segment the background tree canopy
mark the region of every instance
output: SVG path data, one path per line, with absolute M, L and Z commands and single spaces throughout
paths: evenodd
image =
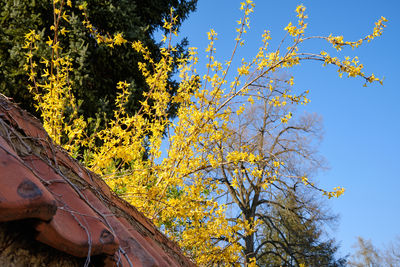
M 104 116 L 111 117 L 117 92 L 115 88 L 118 81 L 126 81 L 130 83 L 131 98 L 127 110 L 132 112 L 138 109 L 142 96 L 142 92 L 148 88 L 138 68 L 137 64 L 141 57 L 132 48 L 125 46 L 119 46 L 109 50 L 107 46 L 99 46 L 82 24 L 83 19 L 76 5 L 72 10 L 70 20 L 66 27 L 69 32 L 62 40 L 63 53 L 73 58 L 73 70 L 72 76 L 74 94 L 81 103 L 80 111 L 87 117 Z M 34 102 L 27 88 L 28 80 L 23 68 L 25 62 L 23 49 L 24 35 L 32 29 L 39 31 L 42 36 L 51 36 L 50 28 L 53 23 L 53 10 L 48 1 L 40 0 L 18 1 L 6 0 L 0 2 L 0 92 L 12 97 L 24 108 L 40 117 L 34 106 Z M 88 0 L 87 5 L 87 10 L 90 20 L 102 34 L 122 32 L 128 40 L 139 40 L 147 46 L 156 60 L 160 58 L 160 44 L 155 39 L 153 35 L 155 31 L 162 29 L 163 21 L 168 15 L 171 7 L 175 9 L 178 20 L 176 24 L 178 28 L 191 12 L 196 9 L 197 0 L 151 0 L 147 1 L 129 0 Z M 49 47 L 44 44 L 45 38 L 39 46 L 39 56 L 47 57 L 50 52 Z M 184 38 L 179 45 L 175 55 L 179 55 L 184 49 L 188 42 Z M 170 80 L 170 89 L 173 94 L 176 89 L 176 83 Z
M 301 184 L 297 184 L 276 197 L 276 204 L 268 206 L 263 215 L 264 222 L 263 233 L 264 235 L 261 240 L 262 248 L 257 256 L 261 266 L 299 266 L 299 262 L 307 263 L 307 266 L 326 266 L 335 267 L 346 266 L 346 258 L 338 257 L 337 252 L 339 246 L 333 238 L 327 238 L 325 227 L 336 223 L 338 217 L 330 214 L 321 198 L 313 196 L 301 191 Z

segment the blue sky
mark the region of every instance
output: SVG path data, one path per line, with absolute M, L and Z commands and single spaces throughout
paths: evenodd
M 344 255 L 352 251 L 352 247 L 358 235 L 370 239 L 379 247 L 393 240 L 400 232 L 399 222 L 400 186 L 400 175 L 396 168 L 399 159 L 400 143 L 399 139 L 400 93 L 397 80 L 400 76 L 399 66 L 400 58 L 398 51 L 400 28 L 400 1 L 394 0 L 373 1 L 369 0 L 337 1 L 320 0 L 316 1 L 274 0 L 258 0 L 251 21 L 251 30 L 246 36 L 246 47 L 240 51 L 240 56 L 249 59 L 254 56 L 261 42 L 260 37 L 264 29 L 270 30 L 275 47 L 284 34 L 283 29 L 289 21 L 297 22 L 294 11 L 297 4 L 303 3 L 307 7 L 309 35 L 343 35 L 346 40 L 357 40 L 371 32 L 375 22 L 383 15 L 389 20 L 388 26 L 381 37 L 357 50 L 343 49 L 341 55 L 358 56 L 367 74 L 372 73 L 379 77 L 385 77 L 384 85 L 370 85 L 365 88 L 361 79 L 339 78 L 334 67 L 323 67 L 317 62 L 309 62 L 289 72 L 295 77 L 295 86 L 302 90 L 310 89 L 311 102 L 305 110 L 323 115 L 325 135 L 320 148 L 321 153 L 328 160 L 330 169 L 318 174 L 317 178 L 322 186 L 328 189 L 338 185 L 345 187 L 346 191 L 342 197 L 327 201 L 333 212 L 340 215 L 340 223 L 333 235 L 341 244 L 341 253 Z M 191 46 L 198 47 L 203 52 L 207 44 L 207 32 L 212 28 L 218 32 L 217 51 L 218 59 L 224 59 L 232 52 L 236 21 L 241 17 L 239 0 L 199 0 L 197 11 L 191 14 L 181 28 L 180 36 L 187 36 Z M 322 50 L 334 53 L 333 49 L 323 41 L 317 41 L 306 48 L 318 53 Z

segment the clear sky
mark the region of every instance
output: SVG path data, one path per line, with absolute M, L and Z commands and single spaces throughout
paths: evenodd
M 255 12 L 251 17 L 251 31 L 245 36 L 247 46 L 240 52 L 240 56 L 249 59 L 254 56 L 261 42 L 260 37 L 264 29 L 270 30 L 276 46 L 284 34 L 283 29 L 290 21 L 297 22 L 294 11 L 297 4 L 303 3 L 307 9 L 309 27 L 308 31 L 309 35 L 343 35 L 346 40 L 357 40 L 371 32 L 375 22 L 383 15 L 389 20 L 382 36 L 359 49 L 354 50 L 350 48 L 342 50 L 342 55 L 357 56 L 364 65 L 366 74 L 373 73 L 379 77 L 385 77 L 384 85 L 370 85 L 365 88 L 361 79 L 339 78 L 334 67 L 323 67 L 317 62 L 308 62 L 290 72 L 295 78 L 295 86 L 302 90 L 310 89 L 311 104 L 307 106 L 307 112 L 316 112 L 323 116 L 325 135 L 320 150 L 329 162 L 330 169 L 318 174 L 317 178 L 322 186 L 328 189 L 338 185 L 345 187 L 346 191 L 342 197 L 327 201 L 333 212 L 340 215 L 340 223 L 333 235 L 341 244 L 341 254 L 350 253 L 358 235 L 370 239 L 379 247 L 400 235 L 400 176 L 397 167 L 399 166 L 400 136 L 400 90 L 398 80 L 400 76 L 400 58 L 398 50 L 400 42 L 400 0 L 383 0 L 379 1 L 365 0 L 306 0 L 302 1 L 290 0 L 256 0 Z M 187 36 L 191 46 L 198 47 L 203 52 L 207 44 L 206 32 L 211 28 L 218 32 L 217 53 L 219 60 L 225 59 L 232 52 L 236 21 L 242 16 L 239 10 L 240 0 L 199 0 L 197 11 L 191 14 L 182 27 L 180 36 Z M 318 53 L 322 50 L 334 53 L 333 48 L 323 41 L 317 41 L 306 47 Z

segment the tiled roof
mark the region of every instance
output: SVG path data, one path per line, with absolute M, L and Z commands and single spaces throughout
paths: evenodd
M 38 120 L 0 94 L 0 222 L 7 222 L 28 219 L 36 233 L 35 237 L 38 241 L 75 257 L 88 259 L 97 255 L 104 255 L 102 265 L 107 266 L 195 266 L 192 262 L 183 255 L 179 247 L 173 242 L 168 239 L 145 217 L 135 208 L 114 194 L 101 178 L 84 168 L 61 148 L 54 145 Z

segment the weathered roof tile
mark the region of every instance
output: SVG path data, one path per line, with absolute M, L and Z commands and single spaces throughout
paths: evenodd
M 35 238 L 39 241 L 67 254 L 80 258 L 87 258 L 86 263 L 90 262 L 90 257 L 97 255 L 104 255 L 95 259 L 105 266 L 194 266 L 193 262 L 185 257 L 177 245 L 166 237 L 145 217 L 135 208 L 114 194 L 101 178 L 84 168 L 61 148 L 54 145 L 38 120 L 19 108 L 5 97 L 0 94 L 0 222 L 28 219 L 32 226 L 32 231 L 37 231 Z
M 56 212 L 57 208 L 56 202 L 52 194 L 51 195 L 42 184 L 24 164 L 2 137 L 0 137 L 0 217 L 0 221 L 10 221 L 29 218 L 37 218 L 46 221 L 51 219 Z

